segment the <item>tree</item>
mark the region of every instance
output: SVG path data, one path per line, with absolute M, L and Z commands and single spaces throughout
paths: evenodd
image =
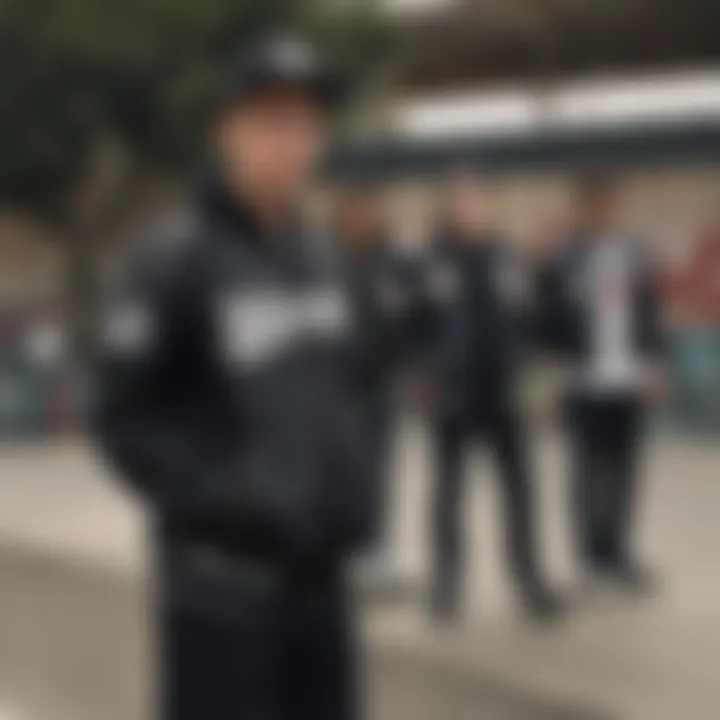
M 291 0 L 101 0 L 0 0 L 0 136 L 4 145 L 0 169 L 0 203 L 43 221 L 68 244 L 68 316 L 73 346 L 85 349 L 92 333 L 91 314 L 93 287 L 92 244 L 122 213 L 137 186 L 137 178 L 150 169 L 181 178 L 199 157 L 203 118 L 223 78 L 228 60 L 245 41 L 273 28 L 296 26 L 320 38 L 351 82 L 386 38 L 381 22 L 371 14 L 354 10 L 354 15 L 313 13 L 314 3 L 298 3 Z

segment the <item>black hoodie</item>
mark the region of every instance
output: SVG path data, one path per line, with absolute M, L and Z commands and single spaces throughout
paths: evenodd
M 498 406 L 506 406 L 511 398 L 520 360 L 530 340 L 530 290 L 522 265 L 508 243 L 493 235 L 476 241 L 462 241 L 454 232 L 446 230 L 436 237 L 427 273 L 427 285 L 430 296 L 435 299 L 435 363 L 440 387 L 439 410 L 442 415 L 455 419 L 465 419 Z
M 274 236 L 264 231 L 258 220 L 215 181 L 206 185 L 194 215 L 180 226 L 156 236 L 130 269 L 127 280 L 109 315 L 98 370 L 94 425 L 103 452 L 122 475 L 151 502 L 160 519 L 160 530 L 167 540 L 197 540 L 240 555 L 277 559 L 287 563 L 322 562 L 341 556 L 363 537 L 367 524 L 366 478 L 362 466 L 362 445 L 352 387 L 353 320 L 347 296 L 327 247 L 294 221 Z

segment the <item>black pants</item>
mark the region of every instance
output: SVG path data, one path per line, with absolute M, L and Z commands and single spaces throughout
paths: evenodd
M 351 720 L 359 716 L 354 689 L 354 662 L 348 599 L 343 575 L 336 567 L 313 573 L 291 574 L 264 566 L 246 565 L 226 566 L 207 556 L 200 561 L 183 559 L 183 566 L 172 568 L 169 592 L 163 603 L 161 655 L 162 691 L 162 720 Z
M 534 530 L 533 501 L 525 440 L 520 422 L 511 409 L 499 409 L 478 414 L 473 423 L 441 423 L 437 429 L 437 468 L 432 522 L 436 596 L 443 596 L 457 603 L 463 570 L 465 544 L 462 525 L 462 514 L 466 480 L 463 466 L 470 446 L 478 440 L 485 440 L 490 446 L 498 466 L 504 499 L 507 556 L 515 578 L 522 590 L 529 591 L 537 589 L 539 581 L 539 570 L 536 559 L 537 546 Z
M 628 559 L 629 546 L 640 444 L 642 412 L 640 403 L 633 398 L 578 398 L 570 402 L 570 433 L 574 447 L 574 463 L 572 484 L 572 504 L 578 554 L 584 562 L 592 566 L 616 565 Z

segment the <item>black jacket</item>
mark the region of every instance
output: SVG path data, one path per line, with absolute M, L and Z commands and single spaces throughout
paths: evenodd
M 345 252 L 343 258 L 346 275 L 356 310 L 358 351 L 355 356 L 359 364 L 357 375 L 359 382 L 358 390 L 367 396 L 386 396 L 399 369 L 413 359 L 417 353 L 416 346 L 419 336 L 417 325 L 419 321 L 419 277 L 417 264 L 413 259 L 391 248 L 388 242 L 378 241 L 374 247 L 362 252 Z
M 538 284 L 542 342 L 547 350 L 578 365 L 588 359 L 592 350 L 592 319 L 588 300 L 590 291 L 589 272 L 593 249 L 596 245 L 587 233 L 576 233 L 567 243 L 555 259 L 542 269 Z M 631 342 L 634 353 L 644 359 L 652 360 L 662 358 L 665 346 L 656 284 L 651 265 L 636 244 L 626 239 L 622 247 L 630 279 Z
M 102 450 L 123 476 L 151 502 L 160 517 L 161 532 L 171 540 L 198 540 L 238 554 L 298 563 L 323 561 L 341 555 L 362 538 L 368 522 L 365 477 L 352 383 L 353 324 L 346 291 L 325 244 L 294 225 L 281 237 L 269 237 L 251 215 L 214 183 L 206 189 L 195 218 L 155 241 L 133 268 L 108 320 L 98 372 L 95 425 Z
M 529 290 L 524 270 L 508 244 L 495 237 L 472 243 L 464 243 L 445 234 L 433 251 L 428 269 L 427 290 L 435 302 L 435 362 L 439 388 L 439 411 L 447 417 L 481 413 L 490 408 L 506 404 L 510 399 L 522 354 L 530 340 Z

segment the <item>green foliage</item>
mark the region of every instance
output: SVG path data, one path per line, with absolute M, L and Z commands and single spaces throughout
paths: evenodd
M 308 34 L 314 37 L 332 59 L 335 67 L 351 89 L 356 89 L 369 79 L 374 73 L 388 61 L 395 37 L 394 28 L 372 9 L 374 3 L 368 2 L 345 12 L 327 13 L 312 17 L 307 27 Z
M 25 205 L 37 212 L 58 210 L 83 174 L 96 137 L 109 134 L 120 139 L 131 154 L 144 162 L 170 170 L 182 170 L 197 155 L 204 115 L 225 73 L 228 60 L 245 41 L 273 28 L 299 26 L 320 37 L 350 82 L 358 80 L 385 37 L 377 20 L 367 13 L 316 17 L 296 11 L 307 4 L 289 0 L 0 0 L 0 139 L 3 149 L 0 165 L 0 203 Z

